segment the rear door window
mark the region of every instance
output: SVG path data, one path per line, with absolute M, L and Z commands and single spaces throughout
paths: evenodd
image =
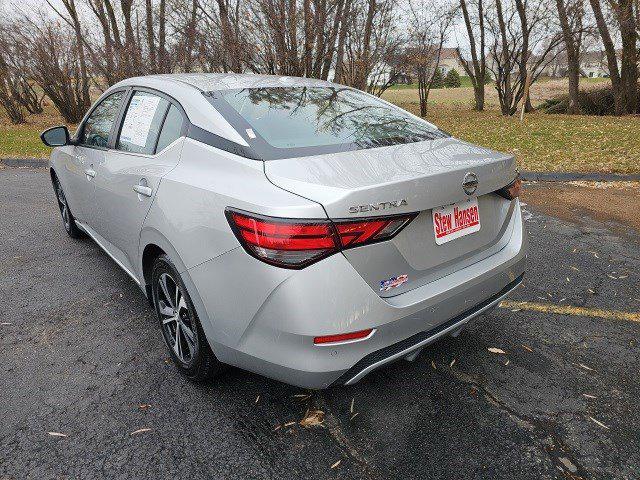
M 165 117 L 170 104 L 166 99 L 144 91 L 136 91 L 132 96 L 122 123 L 116 149 L 127 152 L 143 154 L 153 154 L 155 151 L 156 144 Z
M 160 152 L 169 145 L 181 136 L 184 121 L 182 113 L 175 105 L 171 105 L 167 114 L 157 143 L 156 152 Z

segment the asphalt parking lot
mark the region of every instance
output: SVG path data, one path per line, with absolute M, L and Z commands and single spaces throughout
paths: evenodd
M 640 347 L 640 239 L 636 231 L 582 215 L 578 221 L 550 216 L 548 210 L 527 205 L 526 219 L 531 238 L 531 253 L 525 282 L 507 305 L 472 323 L 459 337 L 446 339 L 424 350 L 413 363 L 403 361 L 372 373 L 356 385 L 311 393 L 232 368 L 214 383 L 202 386 L 185 381 L 170 364 L 150 307 L 134 283 L 90 240 L 73 241 L 64 234 L 46 170 L 0 169 L 0 297 L 2 301 L 0 320 L 0 478 L 239 478 L 352 478 L 356 479 L 471 478 L 640 478 Z M 321 425 L 305 427 L 298 424 L 308 410 L 320 410 Z

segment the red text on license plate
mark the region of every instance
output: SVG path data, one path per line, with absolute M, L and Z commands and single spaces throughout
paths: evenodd
M 479 231 L 481 226 L 480 222 L 477 196 L 462 202 L 435 208 L 432 211 L 435 239 L 436 243 L 439 245 L 460 237 Z

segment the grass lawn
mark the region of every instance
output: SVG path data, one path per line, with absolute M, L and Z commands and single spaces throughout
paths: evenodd
M 520 123 L 518 117 L 504 117 L 498 112 L 495 90 L 487 86 L 486 112 L 476 112 L 471 109 L 473 96 L 471 88 L 439 89 L 431 92 L 427 119 L 459 138 L 498 150 L 515 154 L 522 169 L 540 171 L 578 171 L 624 173 L 640 173 L 640 116 L 610 117 L 551 115 L 537 112 L 526 115 L 524 123 Z M 65 123 L 49 105 L 44 115 L 30 116 L 28 124 L 17 126 L 12 125 L 0 115 L 0 158 L 27 157 L 46 158 L 51 151 L 40 142 L 39 135 L 44 128 Z M 417 89 L 404 88 L 385 91 L 384 98 L 414 113 L 419 113 Z M 566 91 L 566 81 L 554 81 L 535 83 L 532 89 L 532 100 L 535 105 L 559 92 Z M 584 82 L 585 88 L 602 83 L 601 79 Z

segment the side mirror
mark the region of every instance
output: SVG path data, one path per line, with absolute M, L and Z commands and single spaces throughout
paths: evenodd
M 41 133 L 40 137 L 42 141 L 46 146 L 51 147 L 56 147 L 63 146 L 67 145 L 71 143 L 70 138 L 69 132 L 66 126 L 57 126 L 46 130 Z

